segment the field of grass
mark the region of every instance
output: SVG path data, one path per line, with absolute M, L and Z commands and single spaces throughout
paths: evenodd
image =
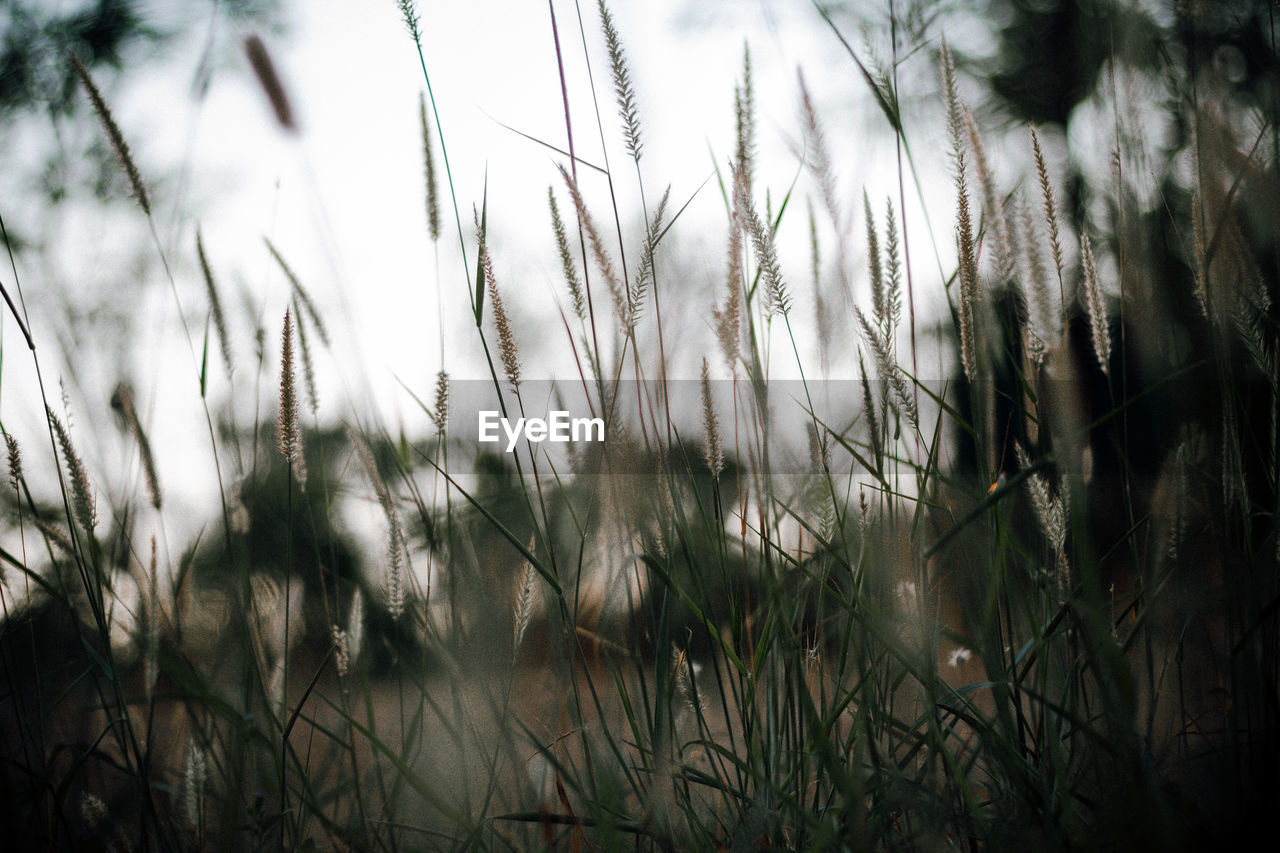
M 71 405 L 46 354 L 25 308 L 34 259 L 12 248 L 4 275 L 5 362 L 32 360 L 46 432 L 5 431 L 9 470 L 0 543 L 0 826 L 11 849 L 1233 850 L 1273 823 L 1280 782 L 1280 126 L 1271 67 L 1232 77 L 1214 38 L 1276 60 L 1268 4 L 1241 4 L 1235 18 L 1124 8 L 1149 24 L 1138 47 L 1112 36 L 1095 95 L 1110 169 L 1086 175 L 1072 134 L 1058 163 L 1036 128 L 966 105 L 966 64 L 926 22 L 893 19 L 892 39 L 866 52 L 832 19 L 828 35 L 848 47 L 848 84 L 870 92 L 899 157 L 891 198 L 844 197 L 824 126 L 802 77 L 796 89 L 801 162 L 781 176 L 757 168 L 755 84 L 747 52 L 733 92 L 736 145 L 705 190 L 723 197 L 722 274 L 710 304 L 693 304 L 669 255 L 683 207 L 644 170 L 644 116 L 633 85 L 626 39 L 603 3 L 580 10 L 602 52 L 595 123 L 567 121 L 545 210 L 528 211 L 563 282 L 559 326 L 522 329 L 485 198 L 460 198 L 448 165 L 449 124 L 430 92 L 449 78 L 421 57 L 429 238 L 457 245 L 465 265 L 436 275 L 437 287 L 466 288 L 467 312 L 441 322 L 475 330 L 489 378 L 451 379 L 447 360 L 434 387 L 405 389 L 434 426 L 415 436 L 365 410 L 332 415 L 316 404 L 317 355 L 335 349 L 334 333 L 280 246 L 266 251 L 290 290 L 256 330 L 256 360 L 236 350 L 225 283 L 199 237 L 182 265 L 155 235 L 153 260 L 166 271 L 204 416 L 189 429 L 206 438 L 206 455 L 178 460 L 148 440 L 148 412 L 129 383 L 78 391 L 128 436 L 130 478 L 105 483 Z M 481 445 L 473 432 L 478 408 L 535 418 L 562 406 L 604 422 L 605 442 Z M 899 98 L 898 69 L 933 73 L 932 121 L 947 128 L 950 187 L 922 187 L 915 176 L 926 150 Z M 186 466 L 211 467 L 220 509 L 191 541 L 170 541 L 164 486 Z M 126 141 L 88 71 L 71 59 L 151 235 L 165 231 Z M 276 388 L 271 410 L 219 411 L 206 389 L 212 379 L 241 389 Z M 281 125 L 292 122 L 286 94 L 260 41 L 245 51 Z M 590 165 L 576 157 L 577 140 L 621 126 L 623 161 Z M 575 361 L 554 367 L 526 360 L 521 341 L 563 335 Z M 402 0 L 406 50 L 422 54 L 419 10 Z M 170 269 L 199 269 L 204 303 L 194 307 Z M 673 313 L 699 316 L 705 338 L 669 332 Z M 619 211 L 614 187 L 636 181 L 642 210 Z M 997 145 L 1026 166 L 998 174 L 988 153 Z M 580 39 L 562 20 L 551 29 L 559 53 Z M 1151 109 L 1166 116 L 1167 138 L 1143 135 Z M 910 224 L 925 216 L 949 236 L 944 246 Z M 790 269 L 797 234 L 811 258 Z M 673 365 L 701 364 L 700 381 Z

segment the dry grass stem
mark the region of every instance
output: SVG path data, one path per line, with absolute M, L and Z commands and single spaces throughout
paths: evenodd
M 159 598 L 158 561 L 156 539 L 152 535 L 149 561 L 146 616 L 144 661 L 146 690 L 148 703 L 151 701 L 158 673 L 159 642 L 161 630 L 161 618 Z
M 297 318 L 296 328 L 303 371 L 303 379 L 309 407 L 313 416 L 318 415 L 318 393 L 315 372 L 306 330 L 306 324 L 303 319 L 303 315 L 299 308 L 299 302 L 295 297 L 294 308 Z
M 331 346 L 329 337 L 323 320 L 308 292 L 294 272 L 274 245 L 269 239 L 264 237 L 264 242 L 272 256 L 290 283 L 294 296 L 299 302 L 320 338 L 322 344 L 327 348 Z

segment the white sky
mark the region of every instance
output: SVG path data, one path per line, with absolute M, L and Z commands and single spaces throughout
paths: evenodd
M 314 294 L 352 326 L 336 336 L 353 335 L 381 405 L 404 405 L 404 398 L 385 377 L 392 372 L 424 392 L 440 363 L 436 283 L 444 286 L 446 367 L 457 376 L 481 376 L 476 333 L 468 318 L 463 270 L 441 162 L 442 222 L 438 276 L 434 251 L 426 236 L 417 97 L 424 85 L 416 54 L 392 2 L 363 4 L 310 2 L 291 39 L 270 42 L 304 128 L 298 144 L 283 141 L 250 78 L 217 84 L 203 111 L 191 161 L 210 251 L 260 285 L 281 286 L 265 259 L 260 236 L 269 234 Z M 644 134 L 643 177 L 651 207 L 669 182 L 674 204 L 682 204 L 733 151 L 732 95 L 744 42 L 752 47 L 757 96 L 762 185 L 779 199 L 796 174 L 801 141 L 796 70 L 802 67 L 825 120 L 847 216 L 853 213 L 851 265 L 861 282 L 861 190 L 867 188 L 880 214 L 886 193 L 897 192 L 890 132 L 842 49 L 807 4 L 727 3 L 618 3 L 614 15 L 629 56 Z M 499 282 L 513 310 L 528 373 L 544 376 L 567 369 L 555 301 L 566 302 L 544 197 L 554 184 L 564 213 L 571 213 L 555 167 L 563 158 L 499 126 L 498 121 L 565 148 L 564 116 L 547 5 L 539 3 L 425 4 L 421 10 L 425 56 L 448 149 L 470 257 L 474 263 L 472 206 L 481 204 L 487 174 L 490 243 Z M 710 342 L 707 317 L 722 275 L 726 216 L 714 179 L 697 198 L 672 232 L 673 291 L 696 294 L 683 331 Z M 594 4 L 584 4 L 583 16 L 632 265 L 641 224 L 635 174 L 624 153 Z M 573 5 L 556 4 L 579 157 L 603 163 Z M 809 305 L 807 234 L 803 206 L 796 205 L 783 231 L 784 257 L 803 317 Z M 610 232 L 611 216 L 603 180 L 586 170 L 583 184 L 598 222 Z M 282 289 L 267 297 L 268 315 L 281 313 Z M 820 213 L 828 261 L 836 257 L 829 228 Z M 215 180 L 219 170 L 238 176 L 228 193 Z M 922 55 L 919 69 L 932 72 L 932 61 Z

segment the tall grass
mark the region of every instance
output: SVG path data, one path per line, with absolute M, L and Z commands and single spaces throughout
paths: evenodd
M 196 394 L 205 401 L 215 344 L 232 386 L 279 383 L 274 452 L 270 417 L 206 419 L 223 513 L 174 554 L 166 541 L 160 483 L 182 470 L 147 440 L 147 411 L 122 382 L 113 401 L 141 459 L 145 491 L 95 480 L 66 401 L 41 400 L 49 435 L 9 436 L 0 674 L 1 810 L 8 839 L 24 847 L 468 849 L 1187 849 L 1228 845 L 1268 818 L 1280 781 L 1277 689 L 1280 467 L 1273 158 L 1196 89 L 1172 107 L 1196 127 L 1191 179 L 1169 169 L 1156 208 L 1137 203 L 1119 124 L 1109 196 L 1067 212 L 1037 129 L 1030 129 L 1025 175 L 998 175 L 944 40 L 921 45 L 939 58 L 935 123 L 948 127 L 955 210 L 951 245 L 926 261 L 906 202 L 916 174 L 894 66 L 858 65 L 899 146 L 898 195 L 882 205 L 863 194 L 861 228 L 854 230 L 818 112 L 802 77 L 796 94 L 814 203 L 800 224 L 795 188 L 761 172 L 750 53 L 734 93 L 734 153 L 719 167 L 729 248 L 710 304 L 682 303 L 666 236 L 682 222 L 667 192 L 651 211 L 641 162 L 643 110 L 620 33 L 602 0 L 597 8 L 628 168 L 604 168 L 610 207 L 593 208 L 574 154 L 550 178 L 547 256 L 563 272 L 575 392 L 609 437 L 557 457 L 526 441 L 515 454 L 479 451 L 463 420 L 476 397 L 512 418 L 536 414 L 538 365 L 519 350 L 535 334 L 505 309 L 504 260 L 490 249 L 484 198 L 468 235 L 453 201 L 464 271 L 470 315 L 491 379 L 461 383 L 441 369 L 428 407 L 433 435 L 396 436 L 367 411 L 322 421 L 310 341 L 332 346 L 321 312 L 275 244 L 266 248 L 289 281 L 278 357 L 259 332 L 256 376 L 233 351 L 211 255 L 198 235 L 193 248 L 210 304 L 203 348 L 189 332 Z M 782 237 L 808 234 L 823 368 L 815 372 Z M 457 198 L 421 46 L 426 97 L 419 103 L 432 241 L 441 233 L 433 147 Z M 916 316 L 916 296 L 930 288 L 946 296 L 938 345 L 953 366 L 948 377 L 918 375 L 929 321 Z M 155 207 L 101 94 L 76 64 L 153 235 Z M 283 128 L 295 130 L 287 98 L 260 41 L 246 45 Z M 376 506 L 385 549 L 361 554 L 345 520 L 348 507 Z M 662 301 L 706 317 L 707 344 L 663 335 Z M 644 207 L 638 253 L 619 212 L 615 186 L 634 172 Z M 6 304 L 25 332 L 25 257 L 17 253 Z M 721 358 L 701 357 L 701 381 L 679 378 L 677 364 L 715 339 Z M 162 531 L 145 549 L 135 534 L 142 512 Z M 858 381 L 837 386 L 828 369 L 856 361 Z M 399 3 L 412 42 L 421 39 L 415 4 Z M 57 476 L 35 480 L 29 459 L 44 452 Z M 857 356 L 825 348 L 839 334 L 858 342 Z M 305 418 L 294 363 L 300 360 L 312 418 Z M 607 107 L 596 104 L 594 133 L 608 133 Z

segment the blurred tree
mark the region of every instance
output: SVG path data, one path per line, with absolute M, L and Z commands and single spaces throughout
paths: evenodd
M 33 121 L 47 121 L 54 126 L 57 145 L 41 147 L 34 160 L 9 159 L 9 169 L 17 167 L 28 174 L 6 176 L 24 189 L 36 189 L 55 204 L 77 193 L 100 199 L 117 194 L 109 191 L 115 180 L 114 154 L 95 134 L 77 143 L 56 129 L 68 121 L 95 120 L 85 99 L 77 96 L 77 84 L 67 57 L 75 55 L 91 73 L 101 77 L 139 79 L 163 57 L 165 49 L 191 35 L 213 30 L 210 25 L 220 19 L 239 27 L 249 24 L 269 26 L 277 23 L 278 0 L 213 0 L 206 4 L 178 3 L 161 4 L 124 0 L 52 3 L 41 0 L 5 0 L 0 3 L 0 144 L 8 144 Z M 207 41 L 192 89 L 198 97 L 206 90 L 217 49 L 239 50 L 238 38 L 221 47 L 211 36 Z M 86 171 L 68 169 L 67 162 L 88 162 L 95 167 Z

